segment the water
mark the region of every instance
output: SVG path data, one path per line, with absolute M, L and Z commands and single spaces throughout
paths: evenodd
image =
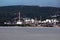
M 7 27 L 9 28 L 3 27 L 5 28 L 1 27 L 0 28 L 0 40 L 60 40 L 60 28 L 36 28 L 32 27 L 34 28 L 29 27 L 25 27 L 27 28 L 24 27 L 23 28 L 21 27 Z

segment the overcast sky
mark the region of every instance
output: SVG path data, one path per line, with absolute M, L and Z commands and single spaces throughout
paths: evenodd
M 60 7 L 60 0 L 0 0 L 0 6 L 4 6 L 15 5 L 32 5 L 45 6 L 51 6 L 56 7 Z

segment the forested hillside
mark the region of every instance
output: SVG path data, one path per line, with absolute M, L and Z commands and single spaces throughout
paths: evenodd
M 56 13 L 60 11 L 60 8 L 52 7 L 46 7 L 34 6 L 29 6 L 21 5 L 17 5 L 15 6 L 8 6 L 0 7 L 0 22 L 3 22 L 7 20 L 11 20 L 13 18 L 17 17 L 19 10 L 21 13 L 21 17 L 25 17 L 34 18 L 38 18 L 39 19 L 41 15 L 42 19 L 44 19 L 48 18 L 52 15 L 58 14 L 60 13 Z

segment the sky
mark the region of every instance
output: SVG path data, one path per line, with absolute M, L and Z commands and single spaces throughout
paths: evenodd
M 31 5 L 44 6 L 49 6 L 56 7 L 60 7 L 60 0 L 0 0 L 0 6 L 4 6 L 17 5 Z

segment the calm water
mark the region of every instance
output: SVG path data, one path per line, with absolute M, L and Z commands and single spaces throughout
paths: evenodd
M 9 28 L 3 27 L 5 28 L 0 27 L 0 40 L 60 40 L 60 28 L 33 28 L 25 27 L 27 28 L 23 27 L 24 28 L 20 27 L 7 27 Z

